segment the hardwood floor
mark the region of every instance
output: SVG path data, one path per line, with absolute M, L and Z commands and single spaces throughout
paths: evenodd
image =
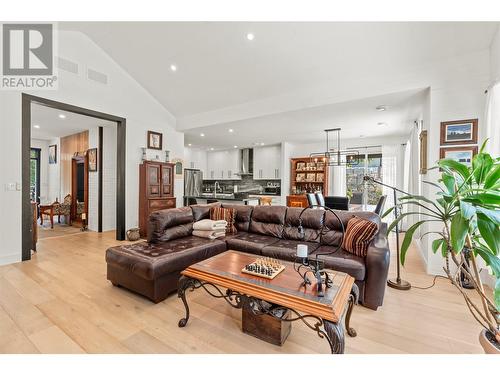
M 293 323 L 292 332 L 282 348 L 241 333 L 241 312 L 199 290 L 189 294 L 191 318 L 187 327 L 178 329 L 177 323 L 184 311 L 181 303 L 175 294 L 157 305 L 124 289 L 113 287 L 106 279 L 106 267 L 104 256 L 106 248 L 117 243 L 112 232 L 102 233 L 85 232 L 61 237 L 48 238 L 39 241 L 38 252 L 31 261 L 0 267 L 0 353 L 329 353 L 328 344 L 300 322 Z M 358 306 L 354 309 L 351 325 L 359 332 L 356 338 L 346 337 L 346 353 L 482 353 L 478 340 L 479 327 L 469 314 L 460 297 L 446 280 L 438 279 L 435 287 L 429 290 L 398 291 L 387 287 L 384 305 L 377 312 Z M 404 277 L 414 285 L 428 286 L 433 278 L 425 274 L 419 255 L 413 248 L 408 257 L 408 264 L 404 270 Z

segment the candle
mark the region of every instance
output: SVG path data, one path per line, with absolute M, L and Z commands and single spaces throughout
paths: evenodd
M 308 256 L 308 246 L 303 244 L 299 244 L 298 246 L 297 244 L 297 257 L 302 258 L 307 258 Z

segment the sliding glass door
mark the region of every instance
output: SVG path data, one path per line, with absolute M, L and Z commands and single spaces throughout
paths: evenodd
M 376 205 L 382 193 L 382 188 L 380 185 L 364 183 L 363 177 L 367 175 L 379 181 L 382 181 L 382 154 L 379 152 L 370 152 L 365 151 L 363 154 L 361 151 L 359 155 L 351 157 L 347 160 L 352 161 L 347 166 L 346 172 L 347 176 L 347 191 L 351 199 L 351 204 L 363 204 Z

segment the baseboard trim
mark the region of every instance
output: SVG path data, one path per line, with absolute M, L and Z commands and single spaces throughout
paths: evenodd
M 14 263 L 21 262 L 21 254 L 19 253 L 13 253 L 11 254 L 0 256 L 0 266 L 2 265 L 6 265 Z

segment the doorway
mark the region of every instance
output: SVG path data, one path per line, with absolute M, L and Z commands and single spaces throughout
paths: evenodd
M 35 104 L 59 110 L 73 113 L 115 123 L 116 125 L 116 240 L 125 240 L 125 171 L 126 147 L 125 143 L 126 139 L 126 119 L 121 117 L 108 114 L 69 104 L 27 94 L 22 94 L 22 261 L 31 259 L 31 250 L 33 247 L 33 218 L 31 210 L 31 199 L 32 195 L 31 190 L 31 149 L 30 145 L 31 139 L 32 104 Z M 99 173 L 98 210 L 99 216 L 98 231 L 102 232 L 102 207 L 103 209 L 102 173 Z M 102 171 L 102 140 L 100 138 L 97 159 L 100 166 L 99 170 Z

